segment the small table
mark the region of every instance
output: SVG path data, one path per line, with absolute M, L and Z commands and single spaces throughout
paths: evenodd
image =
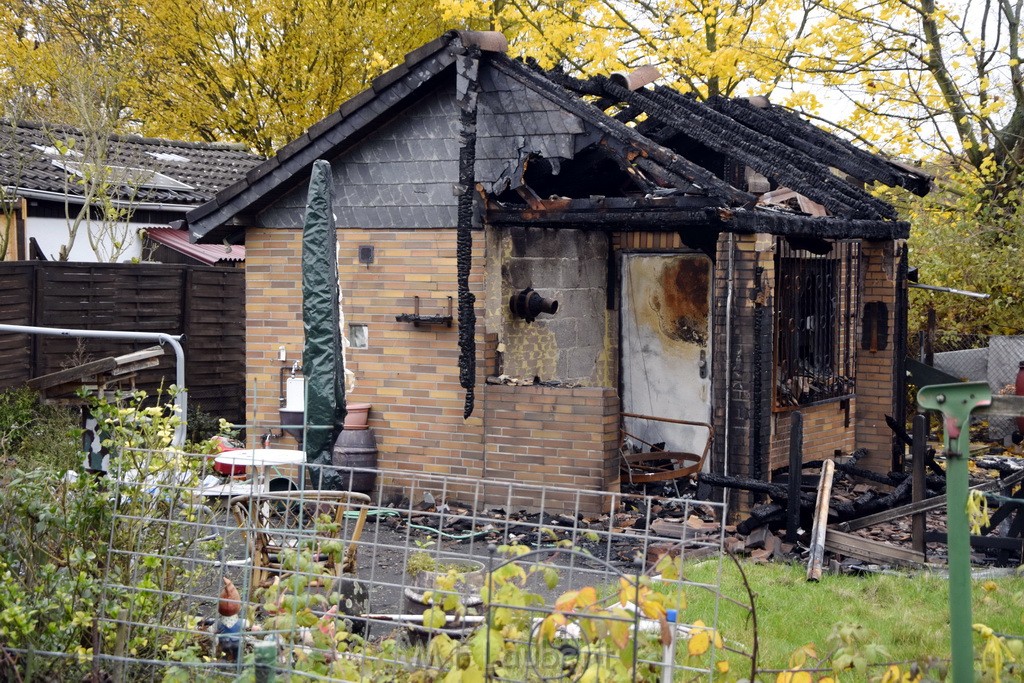
M 254 448 L 228 451 L 222 453 L 215 458 L 215 462 L 226 465 L 241 465 L 259 468 L 261 485 L 267 477 L 269 468 L 280 465 L 298 465 L 299 475 L 299 489 L 304 488 L 304 474 L 305 452 L 300 450 Z

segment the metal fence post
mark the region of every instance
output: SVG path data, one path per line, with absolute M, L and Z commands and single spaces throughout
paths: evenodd
M 972 410 L 991 404 L 991 391 L 986 383 L 963 383 L 927 386 L 921 389 L 917 397 L 921 407 L 940 411 L 943 416 L 944 442 L 946 454 L 947 528 L 952 674 L 953 683 L 970 683 L 974 681 L 971 605 L 971 548 L 967 514 L 968 486 L 969 427 Z
M 276 672 L 278 649 L 276 642 L 265 640 L 256 643 L 254 653 L 254 676 L 257 683 L 274 683 L 276 679 Z

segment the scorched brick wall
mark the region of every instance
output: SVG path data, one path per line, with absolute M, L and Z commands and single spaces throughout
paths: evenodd
M 560 499 L 545 502 L 548 509 L 591 505 L 585 495 L 577 501 L 575 490 L 616 490 L 618 485 L 617 437 L 619 400 L 614 389 L 486 386 L 485 378 L 495 367 L 496 334 L 486 334 L 483 311 L 484 239 L 475 231 L 471 288 L 477 293 L 478 317 L 477 340 L 478 357 L 476 411 L 467 421 L 462 418 L 464 391 L 459 385 L 457 319 L 452 327 L 396 322 L 395 315 L 413 312 L 415 295 L 420 297 L 421 315 L 447 314 L 447 296 L 456 296 L 455 234 L 453 230 L 339 230 L 339 267 L 346 324 L 368 325 L 368 348 L 347 350 L 347 363 L 357 379 L 350 401 L 371 403 L 370 425 L 376 431 L 380 467 L 458 476 L 497 478 L 565 487 Z M 279 422 L 279 371 L 301 357 L 303 341 L 301 278 L 301 230 L 253 228 L 247 231 L 247 351 L 250 424 L 258 424 L 251 441 Z M 374 262 L 368 265 L 357 262 L 359 245 L 374 246 Z M 278 348 L 286 347 L 287 362 L 278 361 Z M 294 445 L 288 437 L 275 437 L 275 444 Z M 540 501 L 515 501 L 526 508 Z

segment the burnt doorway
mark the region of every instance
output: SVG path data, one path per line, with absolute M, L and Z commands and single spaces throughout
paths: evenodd
M 711 422 L 711 333 L 710 323 L 712 262 L 702 254 L 625 254 L 622 259 L 621 356 L 622 412 L 665 418 Z M 665 450 L 702 453 L 708 436 L 706 431 L 688 426 L 624 417 L 624 430 L 651 444 L 665 443 Z

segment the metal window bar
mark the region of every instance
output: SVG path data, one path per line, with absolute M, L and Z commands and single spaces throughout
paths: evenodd
M 822 254 L 795 248 L 781 238 L 776 249 L 775 372 L 775 407 L 782 410 L 802 405 L 848 397 L 854 392 L 854 364 L 853 347 L 859 298 L 859 241 L 831 241 L 828 253 Z

